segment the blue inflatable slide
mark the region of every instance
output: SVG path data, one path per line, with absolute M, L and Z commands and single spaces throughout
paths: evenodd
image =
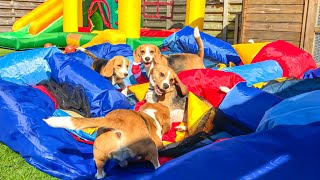
M 249 66 L 239 68 L 229 68 L 224 70 L 242 75 L 247 82 L 237 84 L 226 96 L 220 105 L 213 123 L 219 133 L 229 134 L 228 138 L 218 141 L 213 141 L 209 138 L 200 143 L 206 143 L 196 149 L 175 158 L 165 163 L 155 171 L 150 162 L 141 161 L 130 162 L 128 167 L 122 168 L 112 161 L 108 162 L 105 167 L 107 175 L 104 179 L 139 179 L 143 180 L 184 179 L 239 179 L 243 180 L 254 179 L 319 179 L 320 145 L 319 139 L 320 135 L 320 90 L 316 89 L 302 91 L 289 97 L 281 96 L 266 90 L 253 88 L 247 85 L 271 78 L 266 76 L 251 79 L 248 73 L 244 72 Z M 6 56 L 0 57 L 0 142 L 19 154 L 32 166 L 52 176 L 62 179 L 94 179 L 96 169 L 93 159 L 93 145 L 77 140 L 71 132 L 64 129 L 50 127 L 42 120 L 54 115 L 57 109 L 54 103 L 50 97 L 35 87 L 41 81 L 51 79 L 58 83 L 67 83 L 75 86 L 82 85 L 86 94 L 91 117 L 105 116 L 109 112 L 116 109 L 131 109 L 132 105 L 126 96 L 122 94 L 107 80 L 91 69 L 92 59 L 83 53 L 79 52 L 64 54 L 54 47 L 12 53 Z M 232 47 L 206 34 L 202 34 L 205 42 L 205 53 L 207 57 L 211 57 L 224 63 L 232 62 L 237 65 L 241 60 Z M 122 44 L 118 45 L 112 45 L 107 43 L 87 48 L 98 57 L 109 59 L 117 55 L 125 56 L 132 62 L 133 51 L 130 46 Z M 186 49 L 188 42 L 194 45 L 192 41 L 193 28 L 187 27 L 163 41 L 165 46 L 169 46 L 171 50 L 195 52 L 196 47 Z M 267 61 L 267 73 L 274 71 L 274 79 L 283 73 L 275 62 Z M 263 64 L 256 64 L 254 73 L 258 74 L 262 68 Z M 125 83 L 135 84 L 132 77 Z M 29 66 L 33 68 L 20 68 L 19 72 L 16 68 Z M 307 80 L 316 82 L 317 78 Z

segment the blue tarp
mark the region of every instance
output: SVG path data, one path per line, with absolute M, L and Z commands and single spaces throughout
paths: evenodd
M 320 77 L 320 68 L 316 68 L 318 69 L 309 70 L 304 73 L 303 79 L 309 79 L 316 78 Z
M 56 82 L 61 83 L 68 83 L 74 85 L 83 85 L 87 95 L 90 106 L 91 114 L 94 117 L 103 116 L 107 113 L 115 109 L 123 108 L 128 109 L 130 108 L 130 104 L 126 97 L 113 87 L 110 81 L 106 79 L 79 60 L 76 54 L 72 55 L 65 55 L 60 53 L 56 53 L 49 59 L 49 63 L 52 72 L 51 76 Z M 106 46 L 110 48 L 115 49 L 122 48 L 117 46 L 109 46 L 108 44 L 99 45 L 104 49 L 104 53 L 113 52 L 117 50 L 107 50 Z
M 233 135 L 239 135 L 251 133 L 255 131 L 259 124 L 266 111 L 275 105 L 283 100 L 283 99 L 279 97 L 265 92 L 255 88 L 247 87 L 245 82 L 239 83 L 231 89 L 231 91 L 227 94 L 222 102 L 219 107 L 219 110 L 216 115 L 216 119 L 215 123 L 217 127 L 224 130 Z M 227 117 L 225 118 L 219 118 L 221 117 Z
M 43 48 L 25 51 L 11 53 L 5 56 L 0 57 L 0 79 L 1 79 L 18 84 L 24 85 L 28 84 L 29 85 L 35 85 L 43 80 L 49 79 L 51 71 L 47 61 L 54 53 L 60 52 L 59 48 L 53 47 Z
M 278 126 L 272 129 L 258 133 L 236 137 L 218 143 L 214 143 L 186 154 L 168 162 L 157 170 L 153 170 L 151 163 L 136 162 L 138 163 L 130 163 L 128 168 L 113 167 L 111 162 L 106 165 L 107 179 L 142 179 L 146 180 L 169 179 L 176 177 L 187 180 L 196 178 L 201 179 L 253 179 L 259 177 L 271 179 L 318 179 L 320 155 L 320 142 L 318 138 L 320 134 L 320 123 L 301 126 Z M 22 86 L 0 80 L 0 123 L 1 127 L 0 140 L 22 156 L 26 161 L 35 167 L 49 174 L 62 179 L 93 179 L 96 169 L 93 161 L 92 146 L 77 142 L 66 130 L 58 128 L 50 128 L 42 119 L 52 115 L 54 106 L 50 99 L 38 90 L 27 86 Z
M 261 62 L 252 64 L 238 66 L 230 67 L 225 68 L 221 69 L 223 71 L 236 73 L 244 79 L 246 80 L 248 86 L 252 86 L 252 85 L 260 82 L 264 82 L 276 79 L 282 77 L 283 73 L 281 66 L 275 61 L 271 60 Z
M 237 65 L 241 62 L 240 57 L 234 49 L 230 44 L 219 39 L 204 33 L 200 31 L 201 39 L 203 40 L 205 57 L 214 59 L 222 63 L 229 64 L 230 61 Z M 182 29 L 166 38 L 163 42 L 163 47 L 168 47 L 171 52 L 180 52 L 198 54 L 198 47 L 193 34 L 194 29 L 188 26 L 187 26 Z
M 264 91 L 284 98 L 289 98 L 297 95 L 316 90 L 320 90 L 320 78 L 316 78 L 314 79 L 308 79 L 294 80 L 290 79 L 282 82 L 278 82 L 267 85 L 261 89 Z
M 312 123 L 320 121 L 320 90 L 316 90 L 318 91 L 314 91 L 298 95 L 284 100 L 278 104 L 267 111 L 266 112 L 257 129 L 257 131 L 261 131 L 273 128 L 280 125 L 303 125 Z

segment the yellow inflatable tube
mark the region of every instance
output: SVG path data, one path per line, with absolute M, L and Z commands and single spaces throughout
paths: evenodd
M 63 32 L 78 32 L 78 0 L 63 0 Z
M 59 3 L 52 9 L 46 13 L 44 14 L 36 20 L 31 23 L 29 28 L 29 32 L 30 34 L 35 35 L 37 34 L 46 28 L 55 21 L 60 18 L 63 14 L 63 4 L 61 3 Z
M 104 43 L 119 44 L 125 44 L 126 42 L 126 38 L 125 34 L 118 30 L 112 29 L 106 29 L 106 30 L 99 32 L 98 33 L 91 41 L 86 44 L 85 43 L 82 47 L 86 48 L 87 47 L 95 45 Z M 91 32 L 94 33 L 96 32 Z
M 205 12 L 206 0 L 187 0 L 186 8 L 186 12 L 185 25 L 188 26 L 195 28 L 197 25 L 200 31 L 201 30 L 202 32 L 204 25 L 204 20 Z
M 118 29 L 125 34 L 127 38 L 140 38 L 140 31 L 141 11 L 141 0 L 119 0 L 118 3 Z
M 13 31 L 16 31 L 24 27 L 34 21 L 40 18 L 46 14 L 50 14 L 51 13 L 50 10 L 53 9 L 60 4 L 62 4 L 62 1 L 60 0 L 47 0 L 47 1 L 43 3 L 33 10 L 15 22 L 12 28 Z M 53 19 L 52 23 L 54 21 Z

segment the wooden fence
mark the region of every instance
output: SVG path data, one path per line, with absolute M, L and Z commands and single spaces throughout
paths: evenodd
M 238 29 L 234 26 L 239 27 L 236 14 L 240 15 L 242 11 L 242 0 L 207 0 L 206 4 L 205 15 L 204 32 L 214 36 L 232 43 L 238 38 L 233 34 L 237 34 Z M 154 19 L 144 19 L 144 26 L 149 28 L 160 29 L 164 29 L 174 23 L 183 23 L 184 25 L 186 10 L 186 0 L 175 0 L 173 20 L 172 22 L 164 20 Z M 153 14 L 157 11 L 155 7 L 147 7 L 146 10 L 147 13 Z M 168 11 L 167 7 L 160 7 L 159 11 L 161 15 L 166 15 Z
M 16 20 L 23 16 L 36 7 L 41 4 L 45 0 L 0 0 L 0 32 L 4 32 L 11 31 L 12 26 Z

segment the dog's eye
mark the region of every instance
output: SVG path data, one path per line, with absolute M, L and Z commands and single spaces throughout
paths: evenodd
M 141 53 L 144 54 L 146 52 L 142 50 Z
M 160 75 L 160 77 L 165 77 L 164 73 L 161 72 Z
M 155 53 L 153 52 L 155 51 L 150 51 L 151 54 Z
M 123 65 L 120 64 L 116 66 L 120 67 Z

